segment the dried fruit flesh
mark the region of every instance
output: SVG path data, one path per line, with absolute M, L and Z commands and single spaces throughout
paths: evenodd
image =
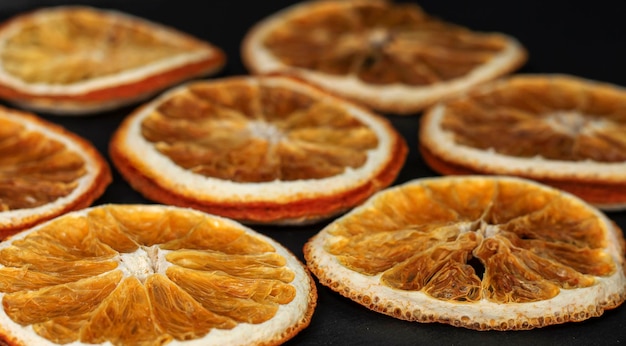
M 192 85 L 188 92 L 175 95 L 163 103 L 142 121 L 142 135 L 162 153 L 184 169 L 206 176 L 238 182 L 268 182 L 276 180 L 289 181 L 305 179 L 320 179 L 341 174 L 347 169 L 358 169 L 366 163 L 368 153 L 379 145 L 376 133 L 364 123 L 353 117 L 349 110 L 318 101 L 313 97 L 282 87 L 253 87 L 245 80 L 227 84 L 227 90 L 224 84 Z
M 91 143 L 55 124 L 48 122 L 33 114 L 0 107 L 0 239 L 68 211 L 87 207 L 103 193 L 112 179 L 109 167 L 105 160 Z
M 27 83 L 38 83 L 67 85 L 91 79 L 117 74 L 126 70 L 137 68 L 174 55 L 183 53 L 185 48 L 172 42 L 157 42 L 156 37 L 145 30 L 134 30 L 123 24 L 111 25 L 110 19 L 96 12 L 77 8 L 55 16 L 44 22 L 30 22 L 22 26 L 21 30 L 7 39 L 0 58 L 6 72 Z
M 86 174 L 85 162 L 79 155 L 64 144 L 48 137 L 40 132 L 28 130 L 24 124 L 17 123 L 8 119 L 0 119 L 0 126 L 2 130 L 0 134 L 0 210 L 5 211 L 38 207 L 68 195 L 76 186 L 79 178 Z
M 377 84 L 388 84 L 427 85 L 460 77 L 491 59 L 507 46 L 508 42 L 503 37 L 474 33 L 466 29 L 426 15 L 417 5 L 409 4 L 392 6 L 373 1 L 347 9 L 339 7 L 322 11 L 315 15 L 292 17 L 264 39 L 264 45 L 285 65 L 313 70 L 334 75 L 352 75 L 366 83 Z

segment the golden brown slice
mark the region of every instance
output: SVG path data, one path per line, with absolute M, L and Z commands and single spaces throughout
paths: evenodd
M 626 205 L 626 90 L 616 86 L 563 75 L 521 75 L 486 85 L 467 94 L 431 108 L 423 117 L 419 135 L 420 148 L 426 162 L 435 170 L 444 174 L 480 173 L 513 175 L 537 180 L 570 192 L 603 209 L 623 209 Z
M 308 326 L 316 304 L 317 294 L 313 279 L 293 254 L 276 242 L 232 221 L 188 209 L 155 205 L 104 205 L 67 214 L 25 231 L 0 244 L 0 339 L 11 345 L 75 344 L 80 345 L 110 343 L 116 345 L 159 345 L 182 342 L 192 345 L 273 345 L 283 343 Z
M 441 99 L 517 69 L 527 60 L 524 48 L 514 38 L 498 33 L 480 33 L 433 17 L 414 4 L 405 4 L 376 0 L 334 1 L 307 1 L 293 5 L 266 18 L 249 30 L 242 43 L 242 59 L 252 73 L 278 72 L 292 74 L 344 96 L 381 111 L 403 114 L 414 113 Z
M 147 97 L 172 85 L 195 76 L 212 73 L 220 69 L 225 61 L 225 56 L 219 48 L 171 28 L 120 12 L 80 6 L 62 6 L 42 9 L 16 16 L 6 21 L 0 28 L 0 97 L 28 108 L 52 113 L 67 114 L 82 114 L 96 112 L 121 106 Z
M 304 253 L 308 266 L 321 283 L 368 308 L 400 319 L 423 322 L 440 322 L 477 330 L 521 330 L 592 318 L 620 305 L 626 298 L 626 282 L 623 235 L 619 227 L 596 209 L 573 195 L 532 181 L 513 177 L 463 176 L 419 179 L 380 192 L 363 204 L 330 224 L 304 245 Z
M 110 154 L 115 165 L 133 187 L 149 198 L 163 203 L 192 207 L 245 222 L 295 224 L 314 222 L 340 213 L 358 204 L 375 192 L 393 182 L 406 159 L 407 148 L 403 139 L 386 119 L 294 79 L 268 76 L 264 77 L 234 77 L 217 80 L 194 82 L 173 90 L 144 106 L 129 116 L 116 131 L 110 144 Z
M 0 239 L 26 228 L 69 211 L 89 206 L 103 193 L 111 181 L 111 174 L 109 166 L 94 146 L 86 140 L 55 124 L 49 122 L 32 114 L 0 107 Z

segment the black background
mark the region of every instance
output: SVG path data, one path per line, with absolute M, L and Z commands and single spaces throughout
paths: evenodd
M 427 11 L 444 19 L 481 31 L 500 31 L 516 37 L 529 51 L 529 61 L 516 73 L 564 73 L 626 86 L 626 19 L 626 3 L 620 0 L 614 1 L 579 2 L 539 0 L 517 1 L 478 0 L 474 1 L 450 1 L 425 0 L 418 3 Z M 291 345 L 419 345 L 423 344 L 450 345 L 478 344 L 483 345 L 609 345 L 626 343 L 626 306 L 606 312 L 603 316 L 580 323 L 572 323 L 528 331 L 504 332 L 478 332 L 441 324 L 424 324 L 402 321 L 370 311 L 318 284 L 319 301 L 310 326 L 286 344 Z M 171 26 L 211 42 L 224 50 L 228 58 L 226 67 L 212 78 L 247 74 L 239 56 L 239 46 L 246 31 L 258 20 L 294 2 L 285 0 L 255 1 L 231 0 L 221 1 L 173 0 L 140 1 L 136 0 L 91 0 L 72 3 L 120 10 Z M 47 119 L 64 126 L 90 140 L 108 159 L 107 148 L 110 137 L 122 119 L 135 108 L 137 104 L 116 110 L 85 117 L 66 117 L 38 113 Z M 400 116 L 385 114 L 405 137 L 410 148 L 410 153 L 396 183 L 436 174 L 425 165 L 416 149 L 419 114 Z M 262 227 L 253 228 L 276 239 L 290 249 L 302 260 L 302 245 L 327 223 L 298 228 Z M 133 191 L 114 169 L 114 180 L 105 193 L 95 204 L 112 203 L 152 203 Z M 26 0 L 16 1 L 0 0 L 0 20 L 36 7 L 70 4 L 64 1 L 42 0 Z M 626 212 L 613 212 L 607 214 L 622 227 L 626 229 Z

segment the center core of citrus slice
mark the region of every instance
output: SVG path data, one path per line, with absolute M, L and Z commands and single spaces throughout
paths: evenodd
M 548 115 L 546 121 L 554 130 L 568 135 L 575 136 L 592 129 L 604 127 L 606 125 L 606 121 L 574 111 L 557 111 Z
M 374 48 L 378 48 L 379 49 L 381 48 L 390 40 L 391 36 L 390 32 L 388 30 L 381 28 L 376 28 L 372 30 L 371 30 L 368 35 L 368 41 L 370 45 Z
M 266 141 L 271 144 L 275 144 L 279 142 L 284 138 L 285 138 L 285 134 L 277 127 L 269 123 L 262 121 L 251 121 L 248 125 L 248 129 L 252 136 Z
M 499 233 L 499 226 L 483 223 L 481 225 L 481 232 L 480 232 L 485 238 L 489 238 L 493 237 Z
M 167 262 L 164 257 L 163 251 L 159 250 L 158 245 L 139 247 L 136 251 L 129 253 L 120 253 L 119 268 L 126 276 L 132 276 L 138 278 L 143 284 L 150 275 L 157 273 L 163 273 L 166 269 L 165 265 Z

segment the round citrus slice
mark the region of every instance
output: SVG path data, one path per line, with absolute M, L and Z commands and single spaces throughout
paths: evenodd
M 223 66 L 226 57 L 219 48 L 171 28 L 120 12 L 80 6 L 61 6 L 41 9 L 10 18 L 0 26 L 0 97 L 24 107 L 45 112 L 63 114 L 86 114 L 114 108 L 145 98 L 174 84 L 190 78 L 215 72 Z
M 299 224 L 310 223 L 336 215 L 358 204 L 375 192 L 391 184 L 403 165 L 407 151 L 406 143 L 387 119 L 299 81 L 284 77 L 248 77 L 241 76 L 207 81 L 196 81 L 172 90 L 142 107 L 126 118 L 112 137 L 109 151 L 113 162 L 132 187 L 151 199 L 162 203 L 190 207 L 249 223 Z
M 266 18 L 250 29 L 242 42 L 242 60 L 251 73 L 289 73 L 380 111 L 402 114 L 414 113 L 439 100 L 483 82 L 513 71 L 526 62 L 526 51 L 516 39 L 500 33 L 480 33 L 439 19 L 426 13 L 415 4 L 397 4 L 390 1 L 365 0 L 347 1 L 307 1 L 293 5 Z
M 424 322 L 439 322 L 477 330 L 522 330 L 569 322 L 586 320 L 618 306 L 626 299 L 626 277 L 624 271 L 624 240 L 620 229 L 597 209 L 575 196 L 533 181 L 514 177 L 482 176 L 463 176 L 419 179 L 380 192 L 363 204 L 330 224 L 305 244 L 304 252 L 308 267 L 323 284 L 372 310 L 404 320 Z
M 111 181 L 111 174 L 109 166 L 97 150 L 90 142 L 67 130 L 32 114 L 0 107 L 0 239 L 26 228 L 72 210 L 87 207 L 102 194 Z
M 233 221 L 193 210 L 159 205 L 103 205 L 66 214 L 23 232 L 0 244 L 0 334 L 10 345 L 56 345 L 60 344 L 85 345 L 276 345 L 288 340 L 308 325 L 316 305 L 317 294 L 313 279 L 296 257 L 278 243 Z
M 604 210 L 623 209 L 626 204 L 626 90 L 615 86 L 564 75 L 520 75 L 486 85 L 462 96 L 436 106 L 427 111 L 422 120 L 419 136 L 420 149 L 426 162 L 434 169 L 443 174 L 458 174 L 479 173 L 513 175 L 537 180 L 575 194 Z

